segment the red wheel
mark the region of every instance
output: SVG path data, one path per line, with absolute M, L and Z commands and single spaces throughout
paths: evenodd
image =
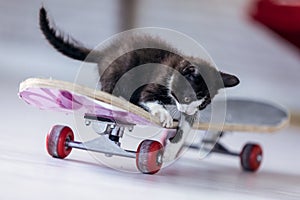
M 149 140 L 145 140 L 140 143 L 140 144 L 137 150 L 136 160 L 136 164 L 139 171 L 145 174 L 153 174 L 157 173 L 160 169 L 162 165 L 163 161 L 162 162 L 163 156 L 163 147 L 161 143 L 157 141 Z
M 241 163 L 243 170 L 253 172 L 257 171 L 261 164 L 263 155 L 262 148 L 257 144 L 246 144 L 243 149 L 240 155 Z
M 59 158 L 64 158 L 69 155 L 72 149 L 71 147 L 67 147 L 65 142 L 74 141 L 74 136 L 73 132 L 69 127 L 60 125 L 54 125 L 47 135 L 46 142 L 46 147 L 49 154 L 54 157 Z

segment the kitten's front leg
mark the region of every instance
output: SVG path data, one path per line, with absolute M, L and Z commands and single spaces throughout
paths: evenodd
M 163 127 L 170 128 L 173 126 L 173 119 L 169 112 L 160 104 L 157 101 L 153 102 L 144 102 L 140 104 L 146 109 L 154 116 L 158 117 L 160 121 L 161 122 Z

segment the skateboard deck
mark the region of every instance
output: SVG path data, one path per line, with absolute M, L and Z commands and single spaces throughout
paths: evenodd
M 98 90 L 72 83 L 63 81 L 48 79 L 30 78 L 20 84 L 19 93 L 20 98 L 29 104 L 37 107 L 41 109 L 57 111 L 68 113 L 73 111 L 80 110 L 87 114 L 105 118 L 119 123 L 128 124 L 152 126 L 161 127 L 159 119 L 149 113 L 141 108 L 123 99 Z M 205 130 L 209 128 L 215 128 L 224 131 L 262 132 L 273 132 L 282 128 L 289 123 L 289 113 L 284 109 L 277 105 L 256 101 L 244 99 L 226 99 L 226 114 L 224 123 L 220 124 L 210 124 L 211 110 L 210 106 L 200 112 L 199 119 L 193 126 L 194 129 Z M 174 122 L 174 129 L 178 126 L 178 122 Z

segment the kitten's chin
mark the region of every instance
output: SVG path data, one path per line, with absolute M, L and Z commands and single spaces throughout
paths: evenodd
M 177 101 L 176 104 L 178 111 L 179 111 L 188 115 L 193 115 L 198 111 L 198 107 L 202 104 L 204 100 L 202 98 L 201 100 L 195 101 L 187 105 L 188 104 L 179 104 Z
M 190 107 L 189 105 L 185 105 L 177 104 L 177 107 L 178 111 L 179 111 L 188 115 L 193 115 L 198 111 L 198 107 Z
M 197 111 L 199 109 L 195 109 L 195 110 L 185 112 L 185 114 L 190 115 L 194 115 Z

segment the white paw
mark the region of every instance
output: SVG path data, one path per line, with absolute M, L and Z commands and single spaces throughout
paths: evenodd
M 166 109 L 162 108 L 163 109 L 156 109 L 151 111 L 151 114 L 159 118 L 160 122 L 161 122 L 163 127 L 169 128 L 173 126 L 173 119 L 169 113 Z
M 161 105 L 155 102 L 148 102 L 143 104 L 148 107 L 148 108 L 151 114 L 154 116 L 158 117 L 163 127 L 170 128 L 173 126 L 173 119 L 169 112 Z

